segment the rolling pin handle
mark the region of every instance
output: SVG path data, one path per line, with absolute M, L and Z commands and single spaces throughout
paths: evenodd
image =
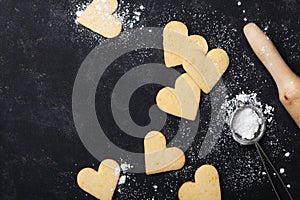
M 279 94 L 279 98 L 281 102 L 292 117 L 300 129 L 300 79 L 288 66 L 284 61 L 277 50 L 273 43 L 255 23 L 248 23 L 244 28 L 244 33 L 251 47 L 257 56 L 267 69 L 275 81 L 278 89 Z

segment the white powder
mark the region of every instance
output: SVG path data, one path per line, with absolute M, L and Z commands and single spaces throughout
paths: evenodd
M 290 156 L 290 152 L 286 152 L 285 155 L 285 157 L 289 157 Z
M 84 11 L 82 10 L 78 10 L 77 12 L 76 10 L 76 15 L 77 17 L 75 21 L 75 23 L 78 23 L 78 18 L 82 15 Z
M 271 106 L 267 104 L 262 104 L 257 98 L 257 93 L 245 94 L 243 91 L 241 94 L 237 95 L 232 99 L 230 100 L 226 100 L 222 107 L 221 107 L 224 112 L 224 116 L 223 117 L 225 121 L 229 126 L 230 124 L 230 120 L 235 110 L 241 107 L 246 106 L 254 106 L 264 114 L 264 116 L 269 124 L 273 119 L 273 117 L 274 107 Z M 228 98 L 228 97 L 229 96 L 225 97 Z
M 124 172 L 125 172 L 129 169 L 133 168 L 134 167 L 130 164 L 125 162 L 123 164 L 122 162 L 120 166 L 122 170 Z
M 114 174 L 117 175 L 119 175 L 120 171 L 120 168 L 118 167 L 116 168 L 115 169 Z
M 250 108 L 246 108 L 236 113 L 236 114 L 233 121 L 233 130 L 244 139 L 252 139 L 255 137 L 255 133 L 257 133 L 261 124 L 262 124 L 262 120 L 260 118 L 254 110 Z
M 122 175 L 124 176 L 121 176 L 119 180 L 118 185 L 124 184 L 126 180 L 126 175 Z
M 280 168 L 280 172 L 282 175 L 285 171 L 285 169 L 284 168 Z
M 114 15 L 115 16 L 122 21 L 123 29 L 125 30 L 134 28 L 139 25 L 143 11 L 145 8 L 145 6 L 143 5 L 137 5 L 124 2 L 126 1 L 121 0 L 119 5 L 119 9 L 118 10 Z M 144 25 L 140 25 L 140 28 L 144 27 L 142 26 Z
M 119 180 L 118 185 L 121 185 L 125 183 L 127 181 L 125 180 L 130 180 L 130 176 L 127 173 L 128 170 L 134 167 L 130 164 L 126 162 L 123 162 L 122 158 L 121 161 L 122 162 L 120 166 L 120 167 L 122 170 L 123 175 L 121 176 Z M 119 187 L 120 190 L 118 190 L 121 194 L 121 190 Z
M 269 28 L 269 26 L 266 26 L 264 29 L 264 31 L 267 31 Z
M 84 4 L 80 4 L 76 5 L 75 19 L 75 23 L 78 25 L 79 24 L 78 19 L 84 12 L 84 10 L 88 7 L 90 3 L 86 3 Z
M 241 1 L 238 1 L 237 4 L 239 6 L 243 5 L 242 4 Z

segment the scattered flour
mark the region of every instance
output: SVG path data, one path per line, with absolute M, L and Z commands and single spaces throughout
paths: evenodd
M 143 5 L 136 5 L 128 3 L 127 3 L 123 0 L 124 1 L 120 1 L 119 8 L 117 12 L 114 15 L 119 18 L 122 22 L 123 28 L 125 30 L 135 28 L 137 27 L 141 19 L 142 14 L 145 9 L 145 6 Z M 140 28 L 143 27 L 142 25 Z
M 123 172 L 125 172 L 129 169 L 133 168 L 133 166 L 132 165 L 125 162 L 120 165 L 120 166 Z
M 122 162 L 120 166 L 121 169 L 123 174 L 120 178 L 118 184 L 119 185 L 121 185 L 125 183 L 127 179 L 130 179 L 130 177 L 127 173 L 128 170 L 133 168 L 134 167 L 130 164 L 126 162 L 123 162 L 122 158 L 121 160 Z M 118 190 L 119 194 L 121 191 L 120 187 Z
M 290 156 L 290 152 L 286 152 L 285 155 L 285 157 L 289 157 Z
M 122 175 L 119 180 L 118 185 L 124 184 L 126 180 L 126 175 Z
M 114 174 L 117 175 L 120 173 L 120 168 L 116 167 L 118 168 L 115 168 L 115 170 Z
M 157 185 L 153 185 L 154 191 L 157 192 L 158 186 Z
M 75 20 L 75 24 L 79 25 L 77 24 L 79 24 L 78 19 L 83 13 L 86 8 L 91 4 L 89 3 L 82 3 L 84 4 L 80 4 L 76 5 L 75 19 L 73 20 Z

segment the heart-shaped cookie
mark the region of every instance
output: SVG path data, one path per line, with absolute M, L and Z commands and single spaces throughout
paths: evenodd
M 189 75 L 185 73 L 178 77 L 175 83 L 175 89 L 168 87 L 166 87 L 159 91 L 156 98 L 156 102 L 159 108 L 163 111 L 167 113 L 175 116 L 184 118 L 190 120 L 195 120 L 197 115 L 200 101 L 200 90 L 198 86 L 197 86 Z
M 102 161 L 97 172 L 93 169 L 89 168 L 85 168 L 80 171 L 77 176 L 77 182 L 80 188 L 98 199 L 105 200 L 111 200 L 113 196 L 115 189 L 119 179 L 120 173 L 120 168 L 117 162 L 113 160 L 108 159 L 103 161 Z
M 194 35 L 188 36 L 188 29 L 186 25 L 181 22 L 177 21 L 170 21 L 165 27 L 163 33 L 163 44 L 165 51 L 164 50 L 164 55 L 165 63 L 167 67 L 172 67 L 177 66 L 183 64 L 184 60 L 181 55 L 178 55 L 174 52 L 176 52 L 177 47 L 181 47 L 186 44 L 184 40 L 178 40 L 178 34 L 182 34 L 182 37 L 187 37 L 189 38 L 202 47 L 206 54 L 208 50 L 208 46 L 206 41 L 202 36 L 198 35 Z
M 201 69 L 202 66 L 197 64 L 193 62 L 183 62 L 183 66 L 184 70 L 188 73 L 195 82 L 201 89 L 204 93 L 208 94 L 213 88 L 217 82 L 221 77 L 228 67 L 229 65 L 229 58 L 227 54 L 223 49 L 217 48 L 209 51 L 206 55 L 206 56 L 210 61 L 213 65 L 214 70 L 212 74 L 209 75 L 214 76 L 214 78 L 209 78 L 204 76 L 203 72 Z M 208 83 L 209 80 L 214 80 L 212 81 Z
M 179 199 L 182 200 L 221 200 L 221 193 L 220 189 L 219 176 L 217 171 L 214 166 L 208 165 L 203 165 L 196 171 L 195 176 L 195 183 L 193 182 L 187 182 L 182 185 L 179 190 L 178 195 Z
M 188 30 L 186 26 L 181 22 L 173 21 L 168 23 L 164 29 L 163 35 L 164 41 L 163 39 L 164 51 L 165 63 L 167 67 L 173 67 L 182 64 L 184 69 L 201 89 L 205 93 L 209 93 L 219 80 L 229 65 L 229 58 L 227 54 L 224 50 L 218 48 L 212 50 L 208 52 L 208 46 L 206 40 L 202 36 L 198 35 L 194 35 L 188 36 Z
M 147 175 L 170 171 L 175 170 L 177 170 L 183 167 L 185 163 L 185 156 L 181 149 L 175 147 L 167 148 L 166 145 L 166 140 L 163 134 L 157 131 L 150 131 L 146 136 L 144 140 L 145 161 L 145 165 L 146 173 Z
M 188 36 L 188 30 L 186 26 L 182 22 L 176 21 L 170 21 L 165 27 L 163 33 L 163 43 L 164 49 L 172 49 L 173 45 L 181 45 L 176 42 L 176 38 L 174 36 L 173 31 L 177 33 L 181 34 L 185 36 Z M 167 67 L 172 67 L 183 64 L 182 63 L 182 60 L 180 56 L 170 52 L 166 51 L 164 51 L 164 55 L 165 63 Z
M 82 25 L 103 36 L 107 38 L 111 38 L 115 37 L 121 33 L 122 27 L 121 21 L 114 16 L 112 15 L 116 10 L 118 7 L 118 1 L 116 0 L 93 0 L 93 1 L 86 9 L 80 17 L 79 16 L 78 22 Z

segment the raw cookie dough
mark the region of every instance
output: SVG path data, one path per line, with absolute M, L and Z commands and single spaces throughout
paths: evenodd
M 173 31 L 183 35 L 186 36 L 188 36 L 188 30 L 186 26 L 182 22 L 176 21 L 170 21 L 165 27 L 163 32 L 163 36 L 164 40 L 163 41 L 164 49 L 172 49 L 172 46 L 168 47 L 165 47 L 170 44 L 173 45 L 177 45 L 176 37 L 172 37 L 174 36 Z M 183 61 L 182 60 L 180 56 L 167 51 L 164 51 L 164 55 L 165 63 L 167 67 L 173 67 L 179 65 L 181 65 Z
M 228 67 L 229 65 L 229 58 L 227 54 L 223 49 L 217 48 L 209 51 L 206 55 L 206 56 L 214 65 L 215 70 L 212 75 L 218 77 L 217 81 L 219 80 Z M 203 67 L 198 65 L 198 66 L 193 63 L 184 62 L 183 65 L 184 70 L 191 76 L 197 85 L 201 88 L 204 93 L 208 94 L 213 88 L 217 82 L 218 81 L 212 82 L 208 84 L 207 83 L 208 79 L 202 77 L 202 72 L 201 67 Z
M 113 160 L 108 159 L 103 161 L 102 161 L 97 172 L 93 169 L 89 168 L 85 168 L 80 171 L 77 176 L 77 182 L 80 188 L 84 190 L 84 191 L 101 200 L 111 200 L 118 182 L 120 174 L 120 168 L 117 162 Z
M 221 200 L 221 193 L 220 189 L 219 176 L 217 170 L 211 165 L 203 165 L 196 171 L 195 176 L 195 182 L 187 182 L 182 185 L 179 190 L 178 195 L 179 199 L 182 200 Z
M 178 77 L 175 84 L 175 89 L 168 87 L 163 88 L 157 95 L 156 100 L 158 107 L 163 111 L 172 115 L 190 120 L 195 120 L 197 115 L 200 101 L 200 91 L 199 87 L 198 87 L 187 73 L 185 73 Z
M 163 33 L 163 40 L 165 63 L 167 67 L 173 67 L 182 64 L 185 70 L 204 93 L 209 93 L 219 80 L 223 74 L 226 70 L 229 64 L 229 58 L 227 54 L 224 50 L 220 49 L 214 49 L 208 52 L 208 46 L 206 40 L 202 36 L 198 35 L 194 35 L 188 36 L 188 30 L 186 26 L 181 22 L 175 21 L 171 21 L 165 26 Z
M 79 16 L 78 22 L 82 25 L 103 36 L 107 38 L 113 38 L 117 36 L 121 33 L 122 27 L 121 21 L 114 16 L 113 15 L 113 14 L 116 10 L 118 7 L 118 1 L 116 0 L 93 0 L 93 1 L 87 8 L 80 17 Z
M 183 152 L 183 151 L 178 148 L 174 147 L 167 148 L 166 145 L 166 140 L 163 134 L 157 131 L 150 131 L 146 136 L 144 140 L 145 162 L 146 173 L 147 175 L 170 171 L 175 170 L 177 170 L 183 167 L 185 163 L 185 156 Z

